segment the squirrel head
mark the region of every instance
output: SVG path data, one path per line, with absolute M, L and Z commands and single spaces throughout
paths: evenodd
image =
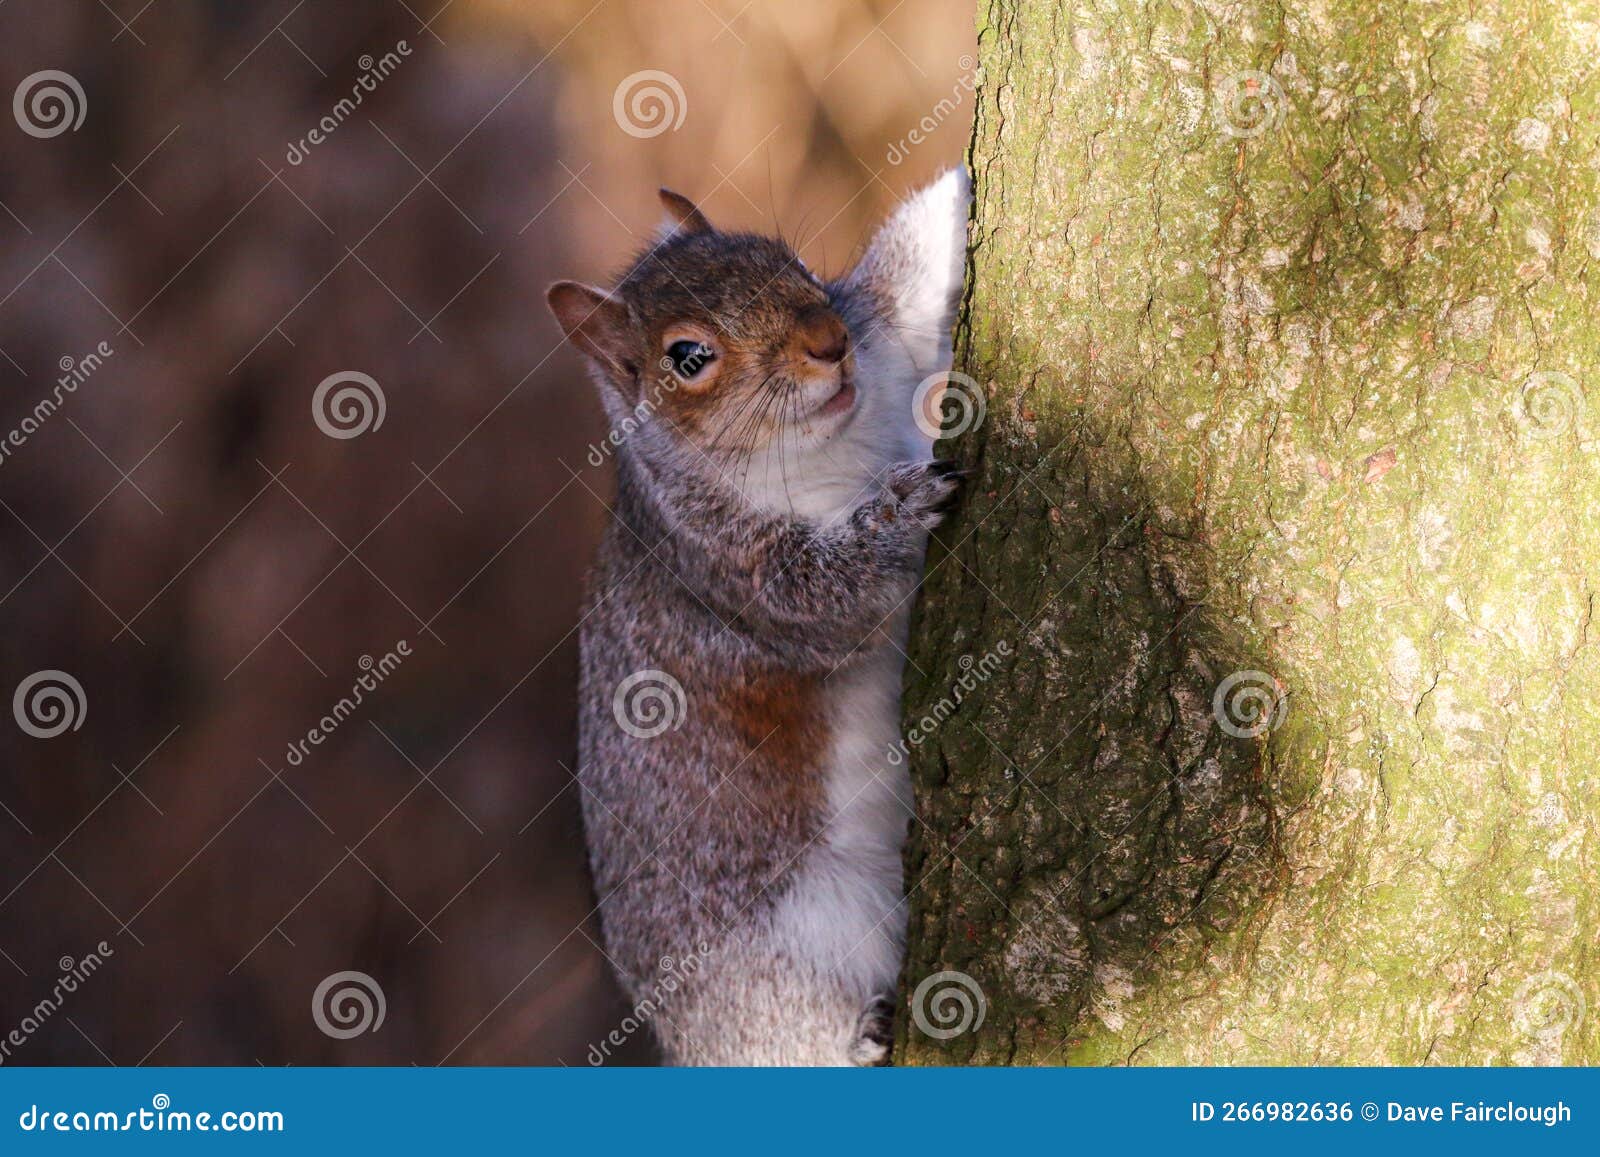
M 656 241 L 633 261 L 610 290 L 567 280 L 549 287 L 547 302 L 568 339 L 587 357 L 613 425 L 630 430 L 623 449 L 657 476 L 713 474 L 758 505 L 795 508 L 796 491 L 860 486 L 858 475 L 912 419 L 910 393 L 919 379 L 948 365 L 950 328 L 964 270 L 967 183 L 964 171 L 957 170 L 902 204 L 849 273 L 829 283 L 817 278 L 783 239 L 716 229 L 690 200 L 665 188 L 659 194 L 668 216 Z
M 642 403 L 671 421 L 688 440 L 719 461 L 747 455 L 776 438 L 786 424 L 807 436 L 824 440 L 851 416 L 855 404 L 854 363 L 847 329 L 824 287 L 782 240 L 715 230 L 692 202 L 664 188 L 659 195 L 670 216 L 658 241 L 637 258 L 612 290 L 560 281 L 548 291 L 548 303 L 569 339 L 589 357 L 604 386 L 631 408 Z

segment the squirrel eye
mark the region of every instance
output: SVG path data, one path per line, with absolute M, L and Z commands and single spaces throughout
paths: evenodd
M 669 346 L 663 359 L 663 368 L 669 370 L 686 381 L 695 379 L 704 368 L 715 359 L 715 352 L 711 346 L 705 343 L 691 340 L 680 340 L 674 342 Z

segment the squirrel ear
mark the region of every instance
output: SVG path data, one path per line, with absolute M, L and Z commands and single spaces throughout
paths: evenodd
M 546 294 L 548 305 L 569 341 L 598 364 L 625 378 L 633 375 L 627 358 L 631 326 L 627 307 L 617 296 L 599 288 L 571 281 L 562 281 L 551 285 Z
M 953 167 L 932 183 L 901 202 L 873 238 L 861 260 L 843 281 L 846 292 L 862 290 L 888 314 L 882 319 L 893 326 L 918 367 L 926 371 L 948 363 L 950 334 L 963 287 L 966 255 L 966 230 L 972 193 L 966 170 Z
M 689 235 L 713 232 L 713 227 L 695 204 L 687 198 L 665 187 L 659 189 L 659 197 L 669 216 L 663 227 L 663 234 L 668 235 L 679 233 Z

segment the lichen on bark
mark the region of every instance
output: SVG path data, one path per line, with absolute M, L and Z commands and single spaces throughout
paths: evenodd
M 910 750 L 919 811 L 909 849 L 910 941 L 896 1051 L 899 1063 L 1592 1063 L 1599 1060 L 1595 864 L 1599 664 L 1589 643 L 1600 542 L 1597 287 L 1600 253 L 1600 13 L 1588 2 L 1538 6 L 1397 5 L 988 0 L 980 9 L 981 95 L 970 157 L 977 195 L 957 364 L 986 392 L 987 418 L 947 448 L 976 468 L 964 506 L 932 548 L 907 671 L 908 727 L 935 710 L 970 664 L 1005 642 L 1011 654 Z M 951 1036 L 911 996 L 939 971 L 965 972 L 982 993 L 983 1021 Z M 1253 685 L 1265 717 L 1229 714 Z

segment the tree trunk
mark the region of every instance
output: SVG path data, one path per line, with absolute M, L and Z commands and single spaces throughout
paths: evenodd
M 963 509 L 933 544 L 908 667 L 908 751 L 918 798 L 908 862 L 910 941 L 896 1051 L 899 1063 L 1592 1063 L 1600 1061 L 1596 786 L 1600 786 L 1600 661 L 1588 644 L 1600 547 L 1599 419 L 1587 394 L 1600 380 L 1600 131 L 1596 5 L 1307 5 L 985 0 L 980 14 L 981 94 L 971 155 L 977 206 L 957 362 L 987 398 L 987 413 L 945 448 L 975 468 Z

